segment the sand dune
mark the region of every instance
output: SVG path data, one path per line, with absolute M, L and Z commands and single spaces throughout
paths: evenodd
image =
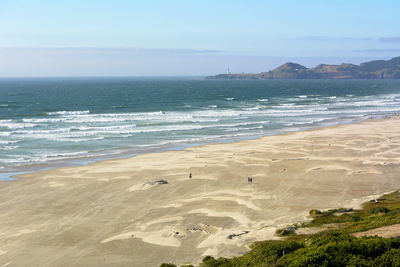
M 102 161 L 85 166 L 61 168 L 23 175 L 16 181 L 0 183 L 0 265 L 27 266 L 156 266 L 163 262 L 196 263 L 205 255 L 231 256 L 246 252 L 251 242 L 271 238 L 277 238 L 274 234 L 277 228 L 306 219 L 309 210 L 339 207 L 358 207 L 363 201 L 385 192 L 400 188 L 398 174 L 400 170 L 400 120 L 396 118 L 371 120 L 361 123 L 265 137 L 254 140 L 192 147 L 186 150 L 141 155 L 131 158 Z M 246 182 L 249 176 L 253 177 L 253 184 Z M 163 179 L 168 183 L 157 183 Z M 194 176 L 189 179 L 190 171 Z

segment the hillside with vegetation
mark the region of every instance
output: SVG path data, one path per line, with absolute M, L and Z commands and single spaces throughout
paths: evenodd
M 206 79 L 400 79 L 400 56 L 389 60 L 378 60 L 362 63 L 359 65 L 344 63 L 340 65 L 335 65 L 321 64 L 313 68 L 306 68 L 306 67 L 296 63 L 286 63 L 271 71 L 254 74 L 250 73 L 232 74 L 222 74 L 206 77 Z
M 247 254 L 232 258 L 216 258 L 209 256 L 205 257 L 198 267 L 228 267 L 251 266 L 255 267 L 268 266 L 400 266 L 400 193 L 397 191 L 380 197 L 381 198 L 364 203 L 362 209 L 358 210 L 340 208 L 324 211 L 310 210 L 311 222 L 290 226 L 277 230 L 277 235 L 281 236 L 283 240 L 269 240 L 255 243 L 250 246 L 251 250 Z M 387 238 L 376 236 L 370 236 L 369 229 L 383 229 L 389 225 L 393 226 Z M 177 265 L 170 263 L 163 263 L 160 267 L 173 267 Z M 301 234 L 301 229 L 306 229 L 314 234 Z M 183 266 L 189 267 L 194 265 L 188 264 Z

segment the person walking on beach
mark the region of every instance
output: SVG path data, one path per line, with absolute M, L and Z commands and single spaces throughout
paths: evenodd
M 190 171 L 189 178 L 190 179 L 192 179 L 192 173 Z

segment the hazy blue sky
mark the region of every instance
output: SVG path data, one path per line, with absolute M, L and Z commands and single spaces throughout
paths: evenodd
M 343 61 L 354 63 L 380 58 L 386 59 L 400 55 L 400 1 L 396 0 L 346 0 L 303 0 L 259 1 L 255 0 L 239 1 L 210 0 L 186 1 L 151 0 L 145 1 L 102 0 L 90 1 L 0 0 L 0 76 L 143 75 L 203 75 L 224 72 L 228 66 L 234 72 L 258 72 L 268 70 L 288 60 L 295 61 L 310 66 L 319 63 L 339 63 Z

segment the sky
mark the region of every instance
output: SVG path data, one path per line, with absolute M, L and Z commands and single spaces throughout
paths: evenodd
M 400 55 L 400 1 L 396 0 L 269 0 L 230 0 L 158 0 L 137 1 L 119 0 L 57 0 L 0 0 L 0 77 L 33 76 L 156 76 L 209 75 L 226 72 L 227 67 L 233 72 L 258 72 L 270 70 L 288 61 L 292 61 L 311 67 L 320 63 L 339 64 L 343 62 L 356 64 L 375 59 L 388 59 Z

